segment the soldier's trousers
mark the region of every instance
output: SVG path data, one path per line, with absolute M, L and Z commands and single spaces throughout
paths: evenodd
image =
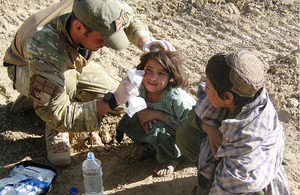
M 120 83 L 120 79 L 116 77 L 111 75 L 107 72 L 99 65 L 92 61 L 85 67 L 80 71 L 74 69 L 70 69 L 64 72 L 65 81 L 65 85 L 67 92 L 72 99 L 72 101 L 80 101 L 85 102 L 94 100 L 102 98 L 106 93 L 110 92 L 114 92 Z M 22 94 L 28 97 L 30 85 L 30 77 L 29 73 L 28 66 L 15 66 L 11 65 L 13 66 L 8 66 L 8 74 L 9 78 L 13 81 L 15 89 Z M 113 110 L 116 113 L 124 112 L 124 106 Z

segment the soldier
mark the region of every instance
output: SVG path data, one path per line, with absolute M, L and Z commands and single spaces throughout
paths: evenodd
M 170 42 L 159 40 L 154 40 L 149 31 L 147 25 L 141 22 L 137 16 L 133 14 L 131 7 L 123 1 L 113 0 L 63 0 L 29 17 L 19 29 L 5 55 L 3 65 L 7 67 L 9 77 L 13 82 L 13 87 L 19 91 L 20 95 L 10 108 L 12 112 L 20 112 L 34 107 L 35 111 L 40 118 L 46 122 L 46 128 L 45 135 L 48 160 L 55 166 L 67 166 L 71 164 L 69 137 L 68 132 L 91 131 L 98 131 L 100 127 L 97 119 L 111 110 L 120 111 L 119 105 L 123 104 L 132 96 L 139 95 L 135 90 L 135 83 L 131 83 L 126 76 L 121 82 L 104 71 L 101 67 L 91 60 L 94 52 L 103 47 L 109 47 L 119 50 L 127 47 L 130 42 L 144 51 L 149 51 L 153 45 L 159 45 L 166 50 L 176 50 Z

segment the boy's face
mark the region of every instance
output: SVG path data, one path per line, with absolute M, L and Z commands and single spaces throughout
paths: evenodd
M 209 79 L 206 76 L 206 85 L 204 90 L 206 91 L 208 97 L 214 106 L 215 107 L 226 107 L 226 104 L 224 100 L 219 97 L 217 92 L 214 88 Z

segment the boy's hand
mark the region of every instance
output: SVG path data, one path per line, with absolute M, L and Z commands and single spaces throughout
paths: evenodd
M 203 130 L 207 133 L 209 142 L 212 150 L 213 155 L 215 155 L 216 154 L 219 147 L 221 146 L 223 138 L 223 134 L 221 133 L 217 127 L 203 123 L 201 125 Z M 215 159 L 219 160 L 218 158 Z

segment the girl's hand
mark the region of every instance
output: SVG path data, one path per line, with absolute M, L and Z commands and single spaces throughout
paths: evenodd
M 161 116 L 165 114 L 161 111 L 154 110 L 150 109 L 145 109 L 143 110 L 142 110 L 138 112 L 138 116 L 140 121 L 141 126 L 142 125 L 147 122 L 150 121 L 157 119 L 155 120 L 160 120 L 164 121 L 162 119 L 164 118 Z
M 143 127 L 145 131 L 145 132 L 149 132 L 150 130 L 153 126 L 152 124 L 157 122 L 157 120 L 161 120 L 161 121 L 165 122 L 165 116 L 164 112 L 155 110 L 147 109 L 145 109 L 138 112 L 138 116 L 140 121 L 140 123 Z
M 151 130 L 153 126 L 152 127 L 152 123 L 156 123 L 158 121 L 156 120 L 151 120 L 153 121 L 149 121 L 145 123 L 142 125 L 145 132 L 148 133 L 150 132 L 150 128 Z

